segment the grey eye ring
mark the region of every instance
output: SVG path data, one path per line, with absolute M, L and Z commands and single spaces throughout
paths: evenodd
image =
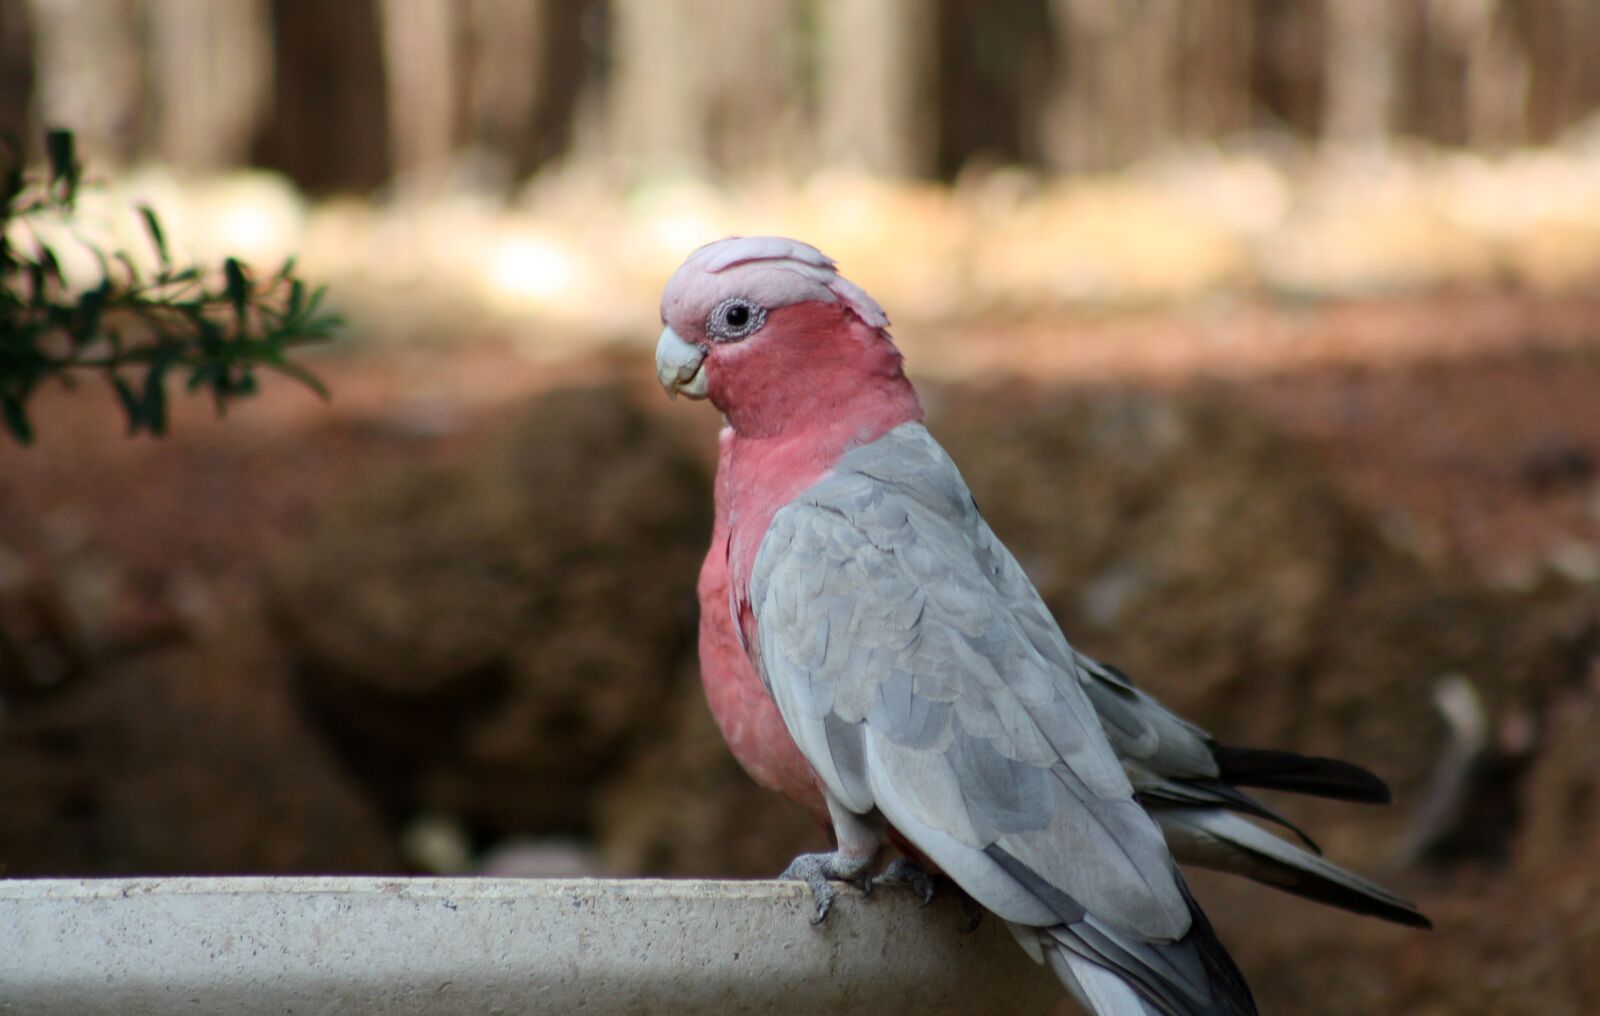
M 744 297 L 731 297 L 718 304 L 708 317 L 705 330 L 715 340 L 721 342 L 737 341 L 755 333 L 764 325 L 766 309 Z

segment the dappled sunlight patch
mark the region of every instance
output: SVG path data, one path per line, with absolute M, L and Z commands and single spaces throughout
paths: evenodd
M 1285 294 L 1310 298 L 1366 298 L 1514 284 L 1547 294 L 1583 293 L 1600 277 L 1600 155 L 1574 142 L 1566 147 L 1513 151 L 1499 158 L 1411 146 L 1367 154 L 1273 155 L 1258 149 L 1197 148 L 1147 160 L 1116 176 L 1051 176 L 1014 168 L 970 173 L 951 186 L 832 170 L 804 180 L 768 176 L 735 187 L 685 175 L 621 190 L 592 175 L 559 168 L 530 181 L 510 204 L 471 191 L 410 192 L 386 202 L 344 197 L 311 203 L 280 176 L 254 171 L 192 181 L 146 167 L 84 194 L 76 229 L 98 237 L 136 238 L 141 226 L 129 203 L 147 201 L 164 217 L 175 251 L 203 259 L 226 252 L 269 261 L 293 250 L 306 269 L 330 280 L 361 334 L 435 335 L 455 343 L 487 330 L 514 334 L 520 348 L 543 359 L 558 350 L 652 341 L 660 286 L 690 248 L 730 234 L 782 233 L 819 245 L 888 309 L 898 328 L 970 322 L 992 314 L 1034 316 L 1135 307 L 1189 305 L 1219 297 Z M 362 327 L 362 314 L 411 307 L 411 325 Z M 94 264 L 66 264 L 69 278 L 91 280 Z

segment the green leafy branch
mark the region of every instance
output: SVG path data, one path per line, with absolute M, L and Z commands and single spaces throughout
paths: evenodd
M 322 309 L 324 289 L 310 289 L 296 274 L 292 258 L 271 274 L 260 275 L 242 261 L 227 257 L 219 270 L 175 266 L 158 215 L 146 205 L 138 209 L 160 267 L 144 273 L 124 251 L 107 252 L 75 232 L 71 235 L 98 261 L 100 284 L 77 292 L 69 287 L 56 252 L 31 227 L 35 220 L 51 218 L 70 225 L 82 177 L 71 132 L 56 130 L 47 135 L 48 176 L 30 180 L 12 145 L 0 164 L 0 420 L 17 441 L 28 444 L 35 433 L 28 413 L 30 397 L 52 378 L 70 387 L 79 374 L 98 374 L 107 382 L 127 415 L 129 433 L 164 434 L 168 423 L 167 379 L 183 375 L 187 391 L 208 390 L 221 414 L 231 399 L 256 392 L 258 367 L 288 375 L 326 397 L 327 393 L 316 377 L 289 357 L 298 347 L 330 340 L 343 321 Z

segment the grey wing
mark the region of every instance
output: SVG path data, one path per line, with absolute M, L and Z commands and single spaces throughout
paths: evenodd
M 1025 630 L 1050 656 L 1050 663 L 1075 676 L 1091 703 L 1099 723 L 1141 802 L 1161 819 L 1160 809 L 1169 806 L 1214 806 L 1239 811 L 1280 824 L 1293 832 L 1315 851 L 1316 845 L 1307 835 L 1275 809 L 1243 793 L 1221 778 L 1222 772 L 1215 755 L 1216 743 L 1206 731 L 1169 710 L 1162 703 L 1137 688 L 1121 671 L 1076 651 L 1061 638 L 1050 640 L 1047 634 L 1060 631 L 1039 596 L 1026 597 L 1034 589 L 1019 565 L 985 526 L 982 535 L 988 548 L 1007 563 L 997 581 L 1009 600 L 1026 604 L 1018 613 Z
M 1210 807 L 1226 809 L 1269 821 L 1295 834 L 1314 854 L 1321 851 L 1308 834 L 1276 809 L 1240 789 L 1240 784 L 1368 803 L 1388 803 L 1389 790 L 1376 775 L 1347 762 L 1280 751 L 1238 748 L 1219 744 L 1206 731 L 1176 714 L 1137 687 L 1118 669 L 1074 652 L 1080 680 L 1140 800 L 1167 830 L 1170 808 Z M 1182 861 L 1193 860 L 1176 847 L 1174 853 Z
M 1029 637 L 1061 672 L 1073 675 L 1091 703 L 1101 727 L 1136 790 L 1142 793 L 1167 786 L 1171 781 L 1214 779 L 1220 774 L 1211 749 L 1213 741 L 1205 731 L 1168 710 L 1161 703 L 1138 689 L 1119 671 L 1076 651 L 1060 637 L 1058 626 L 1019 565 L 985 524 L 980 533 L 986 553 L 1004 563 L 995 581 L 1008 601 L 1018 604 L 1018 620 Z
M 1167 709 L 1162 703 L 1137 688 L 1120 670 L 1071 650 L 1078 676 L 1107 736 L 1142 803 L 1161 821 L 1166 807 L 1221 807 L 1271 821 L 1293 831 L 1312 850 L 1318 849 L 1307 834 L 1272 807 L 1244 793 L 1224 779 L 1215 754 L 1216 743 L 1207 732 Z
M 1071 663 L 1071 651 L 1021 570 L 985 526 L 954 466 L 921 427 L 907 426 L 845 457 L 835 472 L 778 513 L 763 540 L 749 588 L 758 631 L 756 659 L 794 738 L 838 803 L 858 813 L 875 809 L 985 905 L 1007 919 L 1036 927 L 1071 923 L 1086 912 L 1112 932 L 1168 942 L 1185 937 L 1192 913 L 1158 827 L 1140 806 Z
M 1206 731 L 1170 711 L 1157 700 L 1137 688 L 1122 672 L 1073 650 L 1073 664 L 1112 745 L 1127 768 L 1137 790 L 1143 773 L 1157 779 L 1214 779 L 1220 775 L 1212 750 L 1213 740 Z

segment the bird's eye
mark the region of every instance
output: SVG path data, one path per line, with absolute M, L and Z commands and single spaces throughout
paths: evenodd
M 761 306 L 743 297 L 733 297 L 723 301 L 712 311 L 707 322 L 707 332 L 718 341 L 736 341 L 754 333 L 763 325 L 766 311 Z

